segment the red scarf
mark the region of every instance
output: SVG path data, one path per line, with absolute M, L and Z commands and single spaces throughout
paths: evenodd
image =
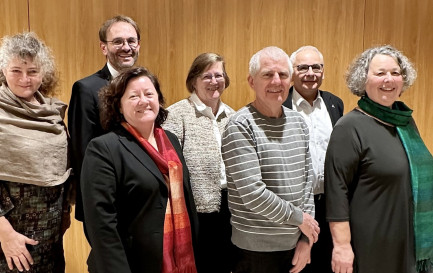
M 162 273 L 197 273 L 195 263 L 192 243 L 191 228 L 188 213 L 185 202 L 183 187 L 183 176 L 182 165 L 173 146 L 162 128 L 154 128 L 154 135 L 159 152 L 134 128 L 126 122 L 122 122 L 122 126 L 136 138 L 144 149 L 156 164 L 158 168 L 164 176 L 169 192 L 168 200 L 164 224 L 163 251 L 163 256 Z

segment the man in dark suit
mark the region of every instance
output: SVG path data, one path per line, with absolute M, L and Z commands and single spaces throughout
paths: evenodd
M 302 272 L 315 273 L 332 273 L 331 265 L 332 251 L 332 238 L 330 233 L 329 226 L 325 218 L 324 177 L 324 161 L 327 147 L 332 129 L 336 122 L 343 114 L 344 106 L 342 100 L 336 96 L 326 91 L 319 90 L 324 76 L 324 67 L 323 56 L 318 49 L 312 46 L 303 46 L 293 53 L 290 58 L 294 67 L 293 78 L 293 85 L 290 89 L 288 98 L 283 105 L 291 109 L 298 111 L 304 118 L 309 128 L 309 145 L 313 168 L 313 187 L 315 203 L 315 218 L 318 222 L 321 229 L 318 242 L 312 246 L 311 255 L 311 264 L 307 265 Z
M 75 218 L 80 221 L 84 221 L 82 202 L 79 179 L 81 171 L 81 166 L 86 148 L 91 139 L 92 139 L 105 133 L 100 124 L 98 101 L 98 91 L 103 87 L 107 85 L 110 80 L 118 75 L 123 69 L 131 67 L 134 65 L 138 57 L 140 46 L 140 31 L 136 22 L 129 17 L 120 15 L 112 18 L 104 22 L 99 31 L 100 47 L 107 60 L 106 64 L 102 69 L 95 73 L 74 83 L 68 113 L 68 128 L 71 136 L 72 158 L 72 164 L 77 183 L 77 197 L 75 209 Z

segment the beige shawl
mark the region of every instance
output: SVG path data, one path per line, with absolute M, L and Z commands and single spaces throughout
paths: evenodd
M 3 84 L 0 88 L 0 180 L 29 184 L 40 186 L 53 186 L 61 184 L 65 182 L 71 173 L 68 162 L 68 135 L 63 121 L 67 105 L 58 100 L 44 97 L 38 90 L 35 95 L 38 100 L 41 104 L 37 105 L 30 103 L 15 96 L 9 88 Z

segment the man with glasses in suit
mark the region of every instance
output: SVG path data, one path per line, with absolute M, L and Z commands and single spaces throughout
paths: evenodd
M 324 162 L 326 151 L 331 133 L 334 125 L 343 114 L 344 106 L 342 100 L 336 96 L 326 91 L 319 90 L 324 78 L 324 66 L 323 55 L 316 47 L 310 46 L 304 46 L 293 52 L 290 58 L 294 68 L 293 77 L 292 76 L 293 84 L 289 91 L 289 95 L 283 105 L 300 113 L 304 118 L 309 128 L 309 150 L 311 155 L 313 168 L 313 187 L 315 206 L 315 218 L 319 224 L 320 232 L 318 242 L 313 245 L 311 252 L 311 263 L 304 268 L 302 272 L 307 273 L 319 272 L 324 273 L 332 273 L 331 265 L 332 251 L 332 238 L 330 233 L 329 226 L 325 218 L 326 214 L 326 210 L 324 194 Z
M 104 22 L 99 31 L 100 47 L 107 60 L 106 64 L 102 69 L 91 75 L 75 82 L 72 88 L 72 94 L 69 107 L 68 116 L 68 128 L 71 136 L 72 156 L 72 163 L 77 183 L 77 197 L 75 209 L 75 218 L 80 221 L 84 222 L 84 218 L 79 181 L 81 170 L 81 166 L 86 148 L 91 139 L 103 134 L 104 132 L 100 124 L 98 101 L 98 91 L 103 87 L 107 85 L 109 81 L 118 75 L 123 69 L 131 67 L 136 63 L 139 54 L 140 44 L 140 30 L 137 24 L 132 18 L 122 15 L 118 15 Z

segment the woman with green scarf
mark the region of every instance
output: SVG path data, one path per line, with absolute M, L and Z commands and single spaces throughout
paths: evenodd
M 433 158 L 421 139 L 411 115 L 412 111 L 402 101 L 397 101 L 403 92 L 412 85 L 416 77 L 416 73 L 411 63 L 401 52 L 390 46 L 383 46 L 368 49 L 357 58 L 349 68 L 346 78 L 346 82 L 351 92 L 361 97 L 356 108 L 338 121 L 331 136 L 325 162 L 325 179 L 327 210 L 327 220 L 329 221 L 334 244 L 332 266 L 335 273 L 404 273 L 429 272 L 433 259 Z

